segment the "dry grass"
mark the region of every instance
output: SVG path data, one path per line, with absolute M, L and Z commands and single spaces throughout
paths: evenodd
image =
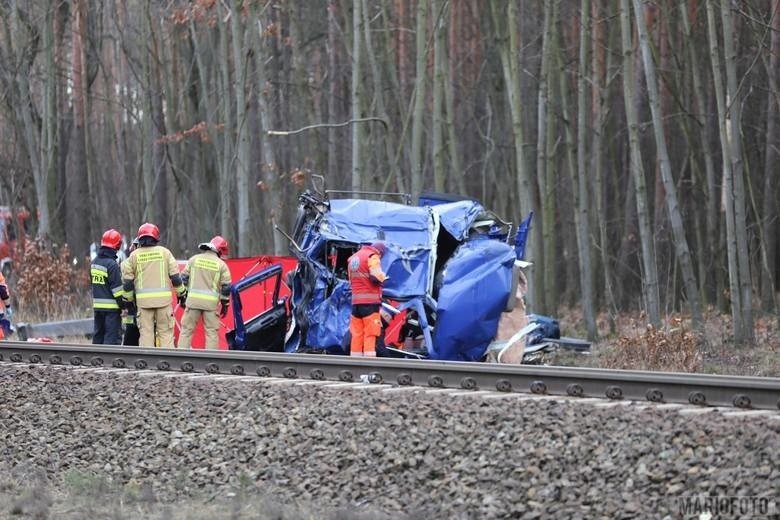
M 711 308 L 704 313 L 704 326 L 701 332 L 693 330 L 689 317 L 677 314 L 666 317 L 659 328 L 648 327 L 646 316 L 640 313 L 623 313 L 615 317 L 616 331 L 614 335 L 609 332 L 609 321 L 606 315 L 600 315 L 597 320 L 600 338 L 593 346 L 591 356 L 573 355 L 558 356 L 554 363 L 569 366 L 583 366 L 612 368 L 711 373 L 716 374 L 749 375 L 769 377 L 780 377 L 780 316 L 771 314 L 755 315 L 755 343 L 739 345 L 734 343 L 730 316 L 717 312 Z M 583 338 L 585 327 L 581 312 L 576 309 L 563 309 L 558 317 L 563 329 L 561 334 Z
M 658 328 L 648 324 L 644 331 L 620 336 L 610 349 L 605 349 L 601 356 L 601 365 L 605 368 L 614 368 L 644 370 L 656 370 L 682 372 L 697 372 L 701 370 L 703 358 L 700 348 L 701 341 L 699 336 L 688 329 L 681 318 L 673 318 L 666 326 Z

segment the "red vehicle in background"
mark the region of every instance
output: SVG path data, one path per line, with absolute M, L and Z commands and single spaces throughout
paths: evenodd
M 27 237 L 27 225 L 30 215 L 29 211 L 23 208 L 16 211 L 15 219 L 12 209 L 6 206 L 0 206 L 0 270 L 7 278 L 13 267 L 14 262 L 24 249 Z

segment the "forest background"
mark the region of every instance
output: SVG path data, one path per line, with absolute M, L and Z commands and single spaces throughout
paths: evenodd
M 741 344 L 755 339 L 757 321 L 768 317 L 776 330 L 780 263 L 778 232 L 778 107 L 780 100 L 780 0 L 166 0 L 0 0 L 0 205 L 31 209 L 31 233 L 54 245 L 66 243 L 79 261 L 106 228 L 116 227 L 131 237 L 143 221 L 158 223 L 165 243 L 181 258 L 217 232 L 230 239 L 234 255 L 287 254 L 287 242 L 273 227 L 292 228 L 298 194 L 320 173 L 330 189 L 409 192 L 440 191 L 472 196 L 513 223 L 535 212 L 527 259 L 533 261 L 528 299 L 533 312 L 552 315 L 563 306 L 578 306 L 585 333 L 594 338 L 603 315 L 613 330 L 620 312 L 638 311 L 643 322 L 657 325 L 669 314 L 682 312 L 699 331 L 706 313 L 729 313 L 728 327 L 721 332 Z

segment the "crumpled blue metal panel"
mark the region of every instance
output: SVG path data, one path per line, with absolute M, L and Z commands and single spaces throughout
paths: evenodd
M 393 244 L 402 249 L 424 247 L 431 247 L 431 218 L 429 209 L 386 202 L 355 199 L 337 199 L 331 201 L 331 211 L 327 213 L 321 224 L 319 230 L 326 239 L 345 239 L 361 243 L 370 243 L 380 239 Z
M 382 269 L 390 277 L 383 285 L 383 295 L 388 298 L 404 300 L 414 296 L 423 296 L 427 293 L 428 278 L 431 262 L 431 249 L 427 247 L 422 247 L 400 250 L 393 244 L 389 243 L 386 253 L 382 256 L 381 263 Z
M 390 278 L 384 285 L 383 292 L 389 298 L 403 299 L 425 295 L 428 289 L 431 265 L 431 249 L 433 241 L 433 220 L 429 209 L 380 201 L 339 199 L 331 201 L 331 211 L 326 214 L 319 226 L 320 240 L 338 240 L 357 243 L 370 243 L 382 239 L 387 245 L 388 249 L 382 260 L 382 268 Z
M 463 241 L 467 236 L 468 231 L 471 225 L 484 210 L 482 205 L 474 201 L 468 200 L 441 204 L 432 207 L 432 210 L 439 215 L 440 225 L 450 233 L 457 241 Z
M 516 257 L 511 246 L 497 240 L 481 239 L 467 242 L 460 246 L 444 267 L 438 294 L 438 308 L 432 348 L 428 349 L 433 359 L 446 360 L 476 361 L 481 360 L 488 345 L 495 335 L 500 317 L 506 305 L 512 283 L 512 267 Z
M 330 202 L 330 210 L 325 214 L 317 227 L 308 230 L 301 244 L 311 273 L 316 273 L 312 297 L 303 309 L 307 319 L 308 327 L 305 344 L 309 347 L 328 350 L 339 351 L 341 341 L 348 328 L 349 315 L 351 308 L 348 281 L 336 281 L 332 293 L 326 298 L 328 281 L 331 275 L 327 268 L 318 261 L 326 241 L 340 241 L 358 244 L 384 240 L 388 249 L 382 260 L 382 268 L 390 278 L 383 286 L 383 293 L 387 298 L 402 299 L 426 295 L 429 284 L 433 230 L 433 220 L 428 209 L 386 202 L 349 199 L 337 199 Z M 298 279 L 294 293 L 293 305 L 302 304 L 303 283 Z
M 351 294 L 348 281 L 338 281 L 328 297 L 324 299 L 325 289 L 325 284 L 322 279 L 318 279 L 314 298 L 308 312 L 310 323 L 307 336 L 307 345 L 312 346 L 336 353 L 340 353 L 342 340 L 348 328 L 351 309 Z

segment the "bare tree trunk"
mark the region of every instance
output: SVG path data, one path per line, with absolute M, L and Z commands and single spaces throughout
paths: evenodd
M 97 156 L 97 164 L 110 164 L 114 167 L 97 171 L 102 177 L 100 189 L 102 196 L 106 196 L 106 206 L 109 210 L 113 221 L 122 223 L 120 228 L 129 231 L 128 222 L 124 217 L 126 201 L 123 195 L 129 191 L 122 167 L 121 148 L 118 133 L 121 118 L 119 114 L 121 103 L 120 94 L 114 86 L 121 84 L 119 76 L 119 65 L 120 61 L 117 42 L 118 34 L 111 29 L 112 25 L 109 21 L 107 34 L 108 42 L 103 53 L 104 66 L 100 68 L 102 82 L 100 96 L 103 101 L 101 119 L 103 127 L 101 134 L 101 146 L 98 146 L 98 153 L 103 153 L 104 157 Z M 105 10 L 105 18 L 110 21 L 118 19 L 117 7 L 112 2 Z M 102 215 L 98 218 L 105 219 L 106 215 Z
M 700 277 L 712 277 L 713 272 L 721 264 L 718 260 L 721 256 L 721 251 L 715 238 L 718 234 L 717 190 L 714 163 L 713 159 L 715 155 L 711 145 L 711 129 L 709 124 L 705 121 L 698 121 L 701 127 L 700 140 L 705 163 L 706 189 L 706 232 L 709 239 L 705 241 L 707 249 L 700 252 L 700 256 L 709 258 L 710 268 L 705 272 L 700 273 Z M 698 66 L 698 58 L 691 30 L 688 12 L 688 7 L 685 3 L 681 3 L 680 8 L 682 25 L 686 40 L 694 91 L 693 99 L 695 99 L 698 118 L 707 118 L 706 100 L 707 96 L 702 84 Z M 706 287 L 706 280 L 701 281 Z
M 101 210 L 102 200 L 99 195 L 91 160 L 91 146 L 92 142 L 90 118 L 91 110 L 90 74 L 87 48 L 90 44 L 90 36 L 88 14 L 90 7 L 85 0 L 79 0 L 76 7 L 76 18 L 78 37 L 80 41 L 78 52 L 80 52 L 81 80 L 78 85 L 81 108 L 80 135 L 76 137 L 84 140 L 82 146 L 81 142 L 77 145 L 79 149 L 83 148 L 83 171 L 87 181 L 88 197 L 93 203 L 90 209 L 92 218 L 87 218 L 86 229 L 88 236 L 98 233 L 98 229 L 91 229 L 92 220 L 103 214 Z M 77 247 L 79 244 L 71 244 Z
M 605 305 L 608 311 L 610 332 L 614 332 L 616 327 L 615 318 L 617 307 L 613 286 L 612 266 L 608 252 L 610 248 L 608 241 L 608 210 L 604 160 L 604 139 L 607 129 L 607 121 L 609 85 L 606 80 L 607 71 L 611 70 L 612 52 L 606 57 L 606 50 L 608 43 L 605 33 L 606 23 L 603 18 L 599 2 L 594 2 L 592 6 L 594 27 L 592 41 L 592 84 L 593 122 L 594 126 L 592 146 L 592 169 L 594 177 L 594 194 L 596 201 L 596 219 L 599 231 L 599 247 Z
M 426 35 L 427 31 L 427 20 L 429 8 L 429 0 L 418 0 L 417 9 L 416 38 L 416 75 L 414 91 L 414 107 L 412 117 L 411 156 L 411 191 L 413 197 L 418 197 L 424 186 L 424 156 L 423 152 L 424 138 L 424 111 L 426 95 L 427 55 Z
M 156 213 L 155 219 L 160 225 L 164 225 L 169 231 L 174 224 L 171 218 L 171 199 L 169 195 L 169 178 L 167 164 L 166 144 L 162 138 L 166 133 L 166 114 L 164 108 L 163 90 L 164 90 L 161 70 L 163 55 L 159 41 L 158 33 L 162 29 L 157 27 L 158 18 L 156 14 L 148 20 L 150 31 L 149 45 L 150 63 L 149 88 L 150 104 L 151 134 L 150 139 L 153 175 L 153 199 L 152 203 Z M 170 244 L 169 238 L 165 241 Z
M 637 208 L 637 215 L 642 255 L 644 295 L 649 322 L 654 325 L 660 324 L 660 310 L 657 271 L 653 238 L 647 201 L 647 193 L 646 182 L 639 140 L 639 126 L 633 86 L 633 52 L 629 0 L 621 0 L 620 14 L 623 61 L 623 74 L 624 100 L 629 136 L 630 154 L 630 168 L 634 182 L 634 186 Z
M 262 130 L 262 176 L 265 189 L 263 194 L 266 207 L 270 207 L 266 222 L 271 225 L 275 224 L 281 213 L 280 207 L 282 203 L 277 173 L 276 155 L 271 139 L 266 132 L 272 128 L 271 120 L 272 114 L 265 93 L 267 81 L 267 75 L 265 63 L 267 56 L 267 49 L 264 43 L 264 30 L 261 20 L 262 13 L 255 7 L 253 11 L 254 20 L 257 25 L 257 32 L 253 40 L 258 89 L 258 108 L 260 123 Z M 279 255 L 284 254 L 287 244 L 283 236 L 277 232 L 272 232 L 273 250 L 274 254 Z
M 151 53 L 147 52 L 142 55 L 143 68 L 142 81 L 143 94 L 142 92 L 143 105 L 141 146 L 143 151 L 142 164 L 143 211 L 140 217 L 144 221 L 155 221 L 157 216 L 154 206 L 154 178 L 153 155 L 154 142 L 153 113 L 151 97 L 152 97 L 152 74 Z M 151 1 L 145 2 L 143 30 L 144 43 L 148 43 L 151 38 Z M 78 113 L 75 120 L 78 121 Z
M 190 19 L 189 24 L 190 37 L 193 45 L 193 56 L 197 64 L 199 101 L 201 105 L 201 111 L 205 116 L 203 120 L 206 124 L 206 132 L 209 142 L 206 152 L 211 158 L 209 162 L 213 166 L 212 175 L 218 179 L 222 177 L 223 159 L 222 155 L 223 149 L 220 145 L 220 136 L 215 130 L 217 122 L 218 109 L 213 96 L 209 94 L 211 87 L 210 75 L 216 72 L 213 66 L 208 66 L 205 60 L 206 56 L 194 19 Z M 227 223 L 220 208 L 229 208 L 229 190 L 220 189 L 215 201 L 219 218 L 218 228 L 221 235 L 227 235 Z M 194 189 L 190 196 L 193 204 L 197 207 L 205 207 L 207 198 L 203 190 Z M 205 228 L 207 223 L 213 224 L 213 215 L 202 212 L 199 227 Z M 202 174 L 201 182 L 205 184 L 208 182 L 207 173 L 210 169 L 206 164 L 201 164 Z M 209 65 L 214 64 L 212 59 Z
M 75 254 L 82 258 L 87 251 L 90 241 L 93 204 L 84 204 L 84 201 L 90 200 L 90 182 L 88 173 L 87 142 L 85 135 L 86 113 L 87 108 L 85 104 L 87 75 L 84 47 L 88 44 L 86 40 L 86 30 L 85 9 L 80 0 L 74 7 L 74 28 L 72 50 L 72 66 L 73 80 L 72 91 L 74 126 L 72 135 L 74 155 L 66 180 L 66 239 Z
M 352 64 L 351 99 L 353 119 L 359 119 L 364 117 L 363 105 L 362 52 L 362 29 L 361 0 L 353 0 L 353 15 L 352 19 L 353 29 Z M 365 132 L 363 124 L 352 124 L 351 128 L 352 136 L 352 169 L 351 188 L 353 192 L 361 191 L 363 182 L 363 157 L 362 150 Z
M 744 324 L 745 340 L 752 343 L 754 336 L 752 307 L 752 282 L 747 233 L 746 203 L 742 140 L 742 102 L 744 90 L 739 90 L 737 74 L 737 54 L 734 40 L 736 36 L 732 14 L 731 0 L 721 0 L 721 15 L 724 38 L 724 48 L 727 82 L 727 99 L 730 100 L 728 127 L 731 149 L 732 172 L 734 193 L 733 197 L 738 268 L 739 272 L 739 287 L 741 294 L 742 319 Z
M 6 13 L 4 7 L 0 7 L 4 27 L 6 52 L 0 49 L 0 55 L 8 68 L 12 63 L 15 70 L 7 71 L 9 77 L 5 85 L 9 91 L 14 92 L 8 100 L 12 105 L 16 120 L 21 123 L 23 140 L 32 171 L 36 200 L 39 212 L 38 237 L 48 238 L 50 231 L 50 221 L 47 191 L 48 181 L 47 172 L 41 162 L 41 136 L 33 117 L 31 106 L 33 102 L 29 80 L 31 61 L 28 56 L 22 55 L 29 52 L 34 56 L 37 52 L 36 41 L 22 32 L 19 9 L 17 0 L 12 0 L 10 17 Z M 54 81 L 54 70 L 46 81 Z M 10 18 L 11 27 L 7 25 Z M 15 97 L 16 102 L 11 101 Z
M 249 183 L 250 155 L 249 124 L 245 90 L 246 86 L 246 69 L 247 65 L 245 61 L 247 55 L 245 31 L 241 23 L 241 12 L 238 5 L 237 0 L 231 0 L 232 43 L 234 72 L 236 108 L 236 127 L 237 143 L 235 167 L 237 207 L 238 256 L 248 256 L 254 246 L 252 234 L 251 217 L 249 209 L 250 181 Z
M 56 83 L 57 71 L 57 66 L 55 61 L 54 22 L 56 11 L 56 6 L 49 6 L 46 10 L 43 33 L 43 51 L 45 55 L 47 74 L 45 79 L 42 121 L 41 173 L 33 178 L 36 186 L 36 195 L 41 189 L 41 195 L 37 196 L 40 217 L 38 235 L 45 238 L 49 236 L 49 200 L 49 188 L 50 180 L 55 178 L 56 168 L 56 157 L 58 137 L 57 132 Z M 42 198 L 44 202 L 41 206 Z
M 645 75 L 657 149 L 659 157 L 663 185 L 666 193 L 666 201 L 674 239 L 676 256 L 681 268 L 683 279 L 694 326 L 698 328 L 702 327 L 698 292 L 698 288 L 677 197 L 677 192 L 672 174 L 662 117 L 655 70 L 644 18 L 641 7 L 640 0 L 633 0 L 635 15 L 645 70 Z
M 331 0 L 328 6 L 328 33 L 327 46 L 329 79 L 328 84 L 328 116 L 330 121 L 335 123 L 340 117 L 337 100 L 338 96 L 339 77 L 338 72 L 338 42 L 337 38 L 339 29 L 336 14 L 340 4 L 337 0 Z M 328 155 L 327 178 L 332 179 L 337 173 L 339 169 L 338 152 L 338 128 L 328 128 Z M 260 84 L 261 98 L 264 84 Z
M 570 89 L 565 64 L 565 40 L 563 45 L 556 45 L 558 65 L 558 94 L 561 122 L 564 128 L 564 153 L 561 159 L 565 164 L 570 186 L 572 187 L 573 210 L 571 214 L 574 221 L 574 230 L 569 229 L 568 237 L 564 234 L 564 238 L 568 244 L 573 242 L 567 239 L 573 237 L 574 241 L 578 241 L 578 224 L 579 216 L 576 201 L 578 196 L 577 183 L 577 170 L 575 146 L 575 132 L 571 115 Z M 573 296 L 573 280 L 581 286 L 582 278 L 581 273 L 577 275 L 572 274 L 580 271 L 579 254 L 576 262 L 578 262 L 577 269 L 571 268 L 572 275 L 567 275 L 566 293 L 569 300 Z M 565 35 L 565 30 L 558 30 L 559 35 Z M 560 219 L 565 222 L 566 216 L 560 215 Z M 578 254 L 579 252 L 579 243 L 577 242 Z M 567 261 L 573 262 L 573 258 Z
M 553 121 L 549 103 L 551 89 L 550 80 L 555 43 L 555 29 L 557 10 L 557 3 L 552 0 L 544 0 L 544 25 L 542 43 L 542 54 L 539 77 L 537 113 L 537 140 L 536 173 L 540 189 L 543 253 L 543 258 L 555 258 L 557 247 L 556 240 L 557 236 L 555 222 L 556 200 L 555 195 L 556 191 L 553 160 L 550 151 L 556 146 L 546 140 L 552 136 Z M 552 311 L 557 306 L 556 275 L 556 263 L 549 260 L 536 268 L 543 271 L 546 303 Z
M 638 214 L 635 177 L 630 170 L 625 186 L 615 186 L 616 193 L 624 194 L 621 214 L 619 220 L 622 224 L 620 228 L 620 242 L 616 256 L 615 264 L 616 268 L 615 285 L 616 300 L 621 308 L 629 305 L 634 296 L 628 292 L 628 288 L 633 280 L 631 267 L 628 260 L 636 253 L 639 263 L 640 308 L 647 310 L 647 291 L 645 290 L 646 276 L 644 276 L 644 262 Z M 630 145 L 624 148 L 625 162 L 629 168 L 633 167 Z
M 399 120 L 405 122 L 401 131 L 397 133 L 391 131 L 387 135 L 394 135 L 394 151 L 389 162 L 389 166 L 396 181 L 397 191 L 407 193 L 408 189 L 404 171 L 398 164 L 410 164 L 410 153 L 406 131 L 409 119 L 410 111 L 408 107 L 406 93 L 399 80 L 400 70 L 406 70 L 407 65 L 406 38 L 405 30 L 395 31 L 389 29 L 395 26 L 388 11 L 388 3 L 381 2 L 379 7 L 383 24 L 383 41 L 386 52 L 382 61 L 384 72 L 382 76 L 390 81 L 389 92 L 394 103 L 386 103 L 387 115 L 396 114 Z M 402 11 L 398 11 L 399 22 L 403 25 L 406 23 Z M 394 32 L 401 32 L 398 36 L 394 36 Z M 402 2 L 397 5 L 403 10 Z M 385 185 L 390 186 L 386 181 Z M 388 175 L 388 180 L 392 179 Z
M 778 105 L 777 88 L 778 71 L 780 67 L 780 0 L 773 0 L 771 9 L 772 31 L 770 47 L 769 66 L 767 72 L 769 76 L 769 90 L 767 104 L 766 154 L 764 168 L 763 213 L 762 239 L 761 300 L 764 311 L 769 312 L 777 312 L 775 269 L 778 227 L 777 169 L 778 151 L 778 139 L 777 120 L 780 109 Z
M 577 230 L 583 309 L 589 340 L 594 341 L 597 336 L 593 292 L 590 221 L 590 204 L 589 197 L 590 185 L 587 173 L 588 166 L 587 161 L 587 102 L 585 80 L 588 73 L 588 45 L 590 37 L 589 30 L 590 0 L 581 0 L 580 23 L 579 73 L 577 83 L 578 112 L 577 123 L 577 206 L 575 210 Z
M 517 52 L 518 47 L 517 8 L 516 1 L 490 3 L 496 32 L 503 41 L 499 46 L 503 75 L 509 102 L 515 160 L 515 181 L 520 214 L 535 210 L 524 148 L 525 144 L 521 98 L 521 90 Z M 531 229 L 532 246 L 530 250 L 532 254 L 530 259 L 539 266 L 533 270 L 533 284 L 529 287 L 528 298 L 531 303 L 530 307 L 540 312 L 545 310 L 542 262 L 541 227 L 537 222 L 536 227 Z M 496 6 L 497 3 L 506 6 L 506 12 Z
M 556 223 L 558 208 L 558 172 L 559 168 L 556 153 L 560 139 L 555 140 L 557 133 L 554 110 L 548 110 L 546 116 L 547 120 L 546 127 L 547 131 L 545 157 L 545 181 L 546 189 L 541 195 L 542 212 L 543 258 L 554 259 L 559 255 L 560 247 L 559 238 L 561 234 Z M 544 275 L 545 303 L 550 310 L 557 311 L 559 304 L 559 278 L 556 272 L 556 262 L 551 260 L 544 263 Z M 553 84 L 555 71 L 550 60 L 547 85 L 548 95 L 548 100 L 553 96 L 554 90 Z M 552 33 L 550 53 L 555 53 L 555 37 Z
M 445 122 L 447 129 L 447 136 L 450 164 L 450 177 L 454 179 L 457 189 L 460 194 L 467 193 L 460 155 L 461 155 L 457 130 L 455 124 L 454 92 L 455 88 L 454 85 L 455 78 L 453 72 L 453 67 L 447 45 L 443 45 L 442 51 L 443 55 L 442 67 L 446 68 L 445 73 L 445 82 L 444 87 L 446 110 Z
M 368 0 L 362 0 L 362 7 L 363 25 L 367 59 L 370 66 L 378 115 L 384 119 L 389 121 L 389 116 L 385 100 L 384 85 L 382 74 L 375 54 L 369 15 L 369 9 Z M 392 166 L 394 159 L 396 147 L 397 146 L 394 132 L 390 131 L 386 131 L 381 139 L 385 146 L 385 150 L 386 160 L 381 162 L 394 170 L 398 170 Z M 403 179 L 402 175 L 395 175 L 396 171 L 389 171 L 388 177 L 396 176 L 398 187 L 398 191 L 405 192 Z M 371 190 L 376 189 L 372 185 Z
M 436 192 L 445 192 L 445 173 L 444 138 L 443 133 L 444 127 L 443 118 L 444 88 L 443 51 L 445 44 L 445 34 L 441 12 L 444 5 L 444 0 L 433 0 L 433 14 L 437 17 L 433 20 L 434 42 L 434 57 L 433 72 L 434 76 L 432 92 L 433 112 L 432 134 L 434 186 Z
M 219 39 L 218 41 L 220 70 L 219 79 L 217 80 L 218 90 L 221 94 L 222 121 L 224 125 L 223 138 L 222 167 L 221 165 L 219 184 L 221 192 L 220 201 L 220 226 L 222 235 L 228 237 L 233 236 L 234 229 L 232 215 L 232 205 L 230 196 L 233 190 L 232 159 L 234 151 L 233 134 L 234 127 L 231 103 L 230 72 L 229 67 L 230 61 L 229 56 L 228 27 L 224 20 L 226 15 L 221 4 L 217 2 L 218 10 L 218 19 L 217 23 Z
M 723 161 L 723 175 L 724 181 L 723 192 L 725 200 L 726 225 L 728 266 L 731 309 L 733 324 L 734 340 L 738 343 L 743 342 L 747 336 L 742 310 L 742 301 L 739 283 L 739 273 L 735 227 L 734 200 L 734 193 L 730 139 L 727 126 L 727 115 L 726 100 L 723 90 L 723 82 L 721 69 L 719 45 L 713 4 L 713 0 L 707 0 L 706 3 L 711 62 L 718 113 L 718 121 Z

